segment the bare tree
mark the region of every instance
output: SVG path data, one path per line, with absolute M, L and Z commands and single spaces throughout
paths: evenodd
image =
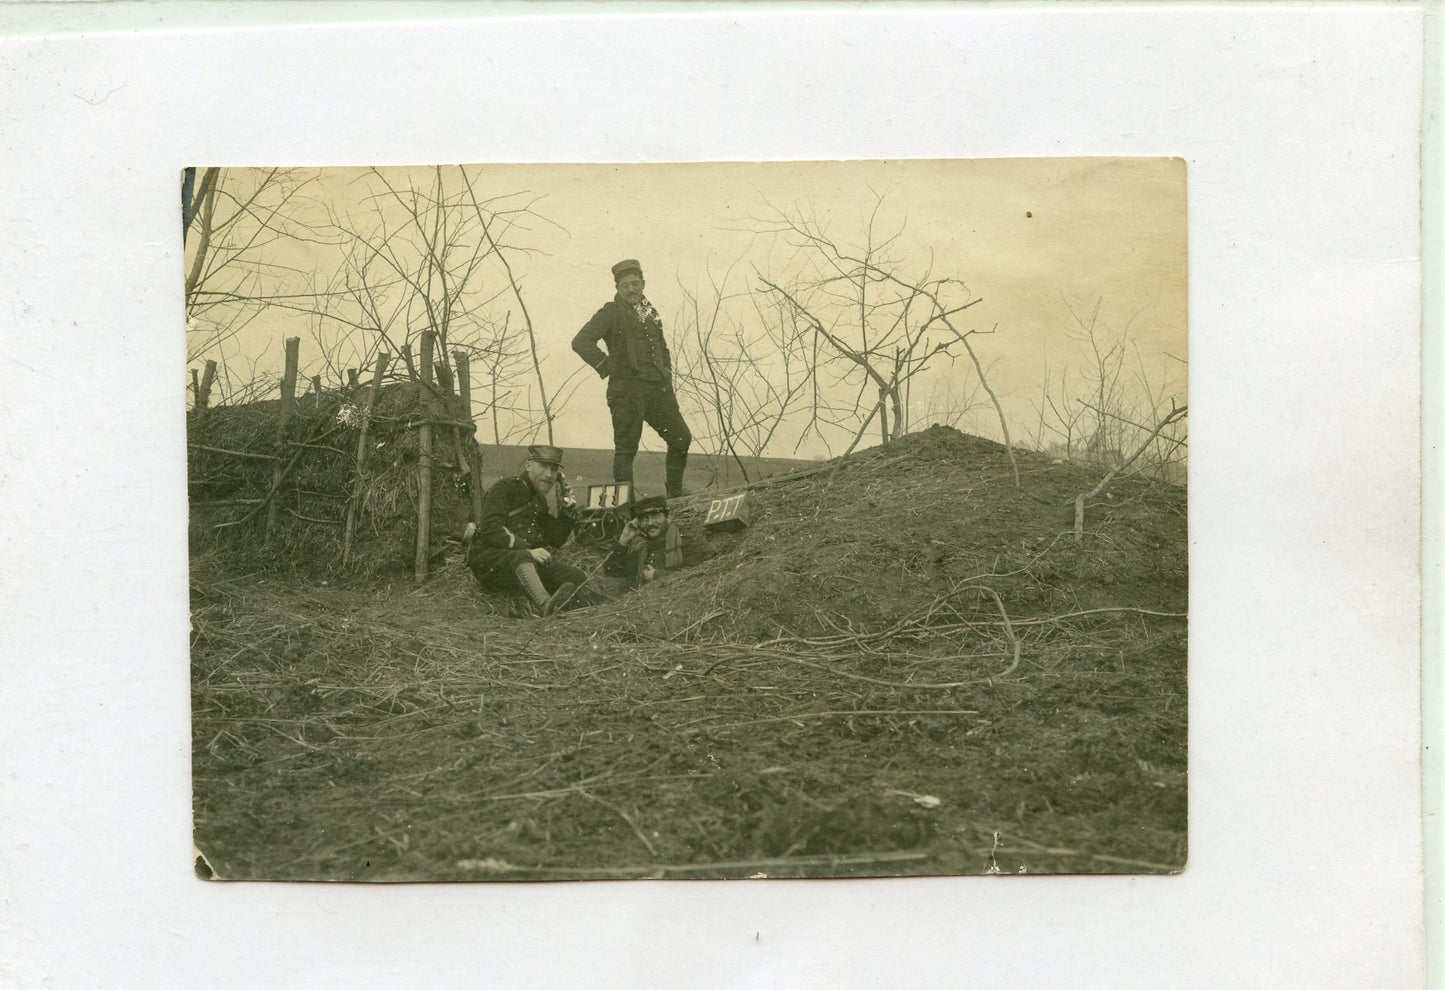
M 760 226 L 759 231 L 774 236 L 793 250 L 782 275 L 758 275 L 761 286 L 791 307 L 826 346 L 826 356 L 815 367 L 815 374 L 843 365 L 836 379 L 856 389 L 856 418 L 879 421 L 880 439 L 887 443 L 909 428 L 905 396 L 912 382 L 942 357 L 951 358 L 958 347 L 970 360 L 980 385 L 994 406 L 1012 459 L 1012 444 L 1001 404 L 989 384 L 970 337 L 993 330 L 962 329 L 955 323 L 959 314 L 981 302 L 959 278 L 933 275 L 931 262 L 911 269 L 903 256 L 903 224 L 890 231 L 882 230 L 879 214 L 884 200 L 880 194 L 864 226 L 861 243 L 850 245 L 832 236 L 824 222 L 797 209 L 781 211 Z
M 322 297 L 327 302 L 321 317 L 335 341 L 370 337 L 358 356 L 366 364 L 381 346 L 407 360 L 414 342 L 424 330 L 436 331 L 441 388 L 450 373 L 448 357 L 460 349 L 479 365 L 479 394 L 488 396 L 494 437 L 501 441 L 505 422 L 509 432 L 526 432 L 539 422 L 551 439 L 553 421 L 561 407 L 549 397 L 515 259 L 532 253 L 512 237 L 534 222 L 547 223 L 519 193 L 487 198 L 479 197 L 476 170 L 461 166 L 430 169 L 424 181 L 401 181 L 375 168 L 359 179 L 369 191 L 359 212 L 335 212 L 330 223 L 345 251 Z M 520 403 L 521 358 L 530 356 L 535 392 L 541 403 Z
M 1118 474 L 1127 469 L 1141 457 L 1164 431 L 1183 421 L 1187 414 L 1187 406 L 1175 406 L 1151 428 L 1140 425 L 1139 429 L 1147 429 L 1148 433 L 1132 455 L 1110 469 L 1103 479 L 1089 492 L 1077 495 L 1075 499 L 1075 521 L 1073 533 L 1076 541 L 1082 538 L 1085 511 L 1087 500 L 1100 494 Z
M 438 356 L 444 360 L 455 345 L 454 330 L 472 326 L 502 288 L 487 284 L 488 259 L 493 249 L 480 235 L 463 196 L 448 193 L 446 173 L 440 166 L 431 170 L 429 183 L 396 183 L 378 168 L 368 171 L 364 181 L 374 190 L 365 200 L 363 215 L 337 215 L 332 222 L 347 250 L 334 278 L 330 298 L 336 300 L 324 314 L 344 335 L 360 329 L 376 335 L 371 347 L 383 345 L 393 353 L 406 353 L 423 331 L 436 331 Z
M 422 332 L 436 332 L 437 380 L 432 390 L 449 391 L 455 376 L 449 362 L 457 351 L 467 354 L 479 374 L 474 397 L 484 403 L 495 439 L 552 432 L 552 425 L 570 392 L 555 396 L 542 375 L 541 355 L 526 304 L 524 285 L 528 230 L 549 221 L 536 212 L 527 193 L 483 196 L 478 169 L 438 166 L 427 170 L 366 170 L 341 189 L 336 179 L 302 171 L 193 169 L 183 176 L 182 211 L 187 243 L 187 299 L 192 355 L 215 356 L 221 369 L 221 391 L 240 397 L 244 388 L 228 365 L 244 358 L 236 335 L 256 319 L 284 317 L 313 339 L 304 375 L 347 385 L 384 350 L 398 358 L 392 377 L 419 378 L 413 355 Z M 247 383 L 260 388 L 263 383 L 253 364 Z
M 466 347 L 470 357 L 477 386 L 474 391 L 484 396 L 492 428 L 492 442 L 499 445 L 504 442 L 502 430 L 505 416 L 509 433 L 516 409 L 512 402 L 518 379 L 526 362 L 527 350 L 525 343 L 517 336 L 509 333 L 509 314 L 504 313 L 500 320 L 480 319 L 478 332 Z
M 982 380 L 966 375 L 960 376 L 951 376 L 942 381 L 935 379 L 926 393 L 916 400 L 910 395 L 904 405 L 906 414 L 905 427 L 911 427 L 914 422 L 958 427 L 985 405 L 987 401 L 979 395 L 982 391 Z M 911 379 L 905 387 L 912 384 Z
M 695 434 L 704 450 L 715 455 L 725 452 L 737 465 L 745 482 L 753 480 L 748 460 L 762 456 L 814 383 L 808 361 L 807 332 L 791 309 L 773 305 L 756 294 L 727 292 L 731 270 L 719 281 L 709 271 L 707 287 L 680 287 L 686 304 L 678 338 L 672 350 L 677 392 L 703 411 L 705 427 Z M 752 313 L 734 313 L 731 303 L 745 302 Z
M 186 260 L 185 281 L 188 362 L 228 341 L 261 315 L 269 305 L 310 301 L 315 297 L 306 272 L 284 263 L 284 246 L 308 241 L 323 242 L 326 235 L 298 218 L 312 180 L 297 170 L 204 168 L 197 182 L 195 168 L 187 168 L 182 176 L 182 213 Z
M 1072 395 L 1067 366 L 1056 375 L 1049 365 L 1045 363 L 1039 398 L 1035 405 L 1039 417 L 1034 438 L 1035 448 L 1070 462 L 1083 453 L 1082 439 L 1084 430 L 1081 422 L 1087 410 L 1076 402 Z
M 1185 417 L 1172 414 L 1182 404 L 1182 390 L 1170 377 L 1151 374 L 1132 334 L 1134 317 L 1114 331 L 1101 318 L 1102 300 L 1096 300 L 1084 316 L 1085 309 L 1066 297 L 1065 302 L 1076 324 L 1068 333 L 1087 357 L 1081 373 L 1071 378 L 1067 367 L 1055 378 L 1047 365 L 1039 403 L 1039 429 L 1035 438 L 1041 448 L 1069 460 L 1081 460 L 1106 468 L 1118 468 L 1142 441 L 1148 441 L 1127 460 L 1134 470 L 1170 481 L 1182 480 L 1183 449 L 1187 442 Z
M 505 273 L 507 282 L 520 310 L 527 337 L 549 444 L 554 442 L 553 430 L 554 412 L 548 399 L 545 380 L 541 368 L 535 332 L 518 277 L 514 272 L 508 257 L 508 252 L 494 235 L 494 228 L 502 228 L 501 233 L 511 226 L 513 219 L 508 213 L 489 212 L 488 205 L 478 201 L 473 183 L 465 168 L 460 168 L 460 174 L 467 191 L 467 196 L 484 238 Z

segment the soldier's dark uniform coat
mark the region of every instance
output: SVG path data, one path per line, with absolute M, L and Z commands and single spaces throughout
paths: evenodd
M 643 583 L 643 570 L 649 564 L 659 571 L 674 571 L 683 565 L 681 537 L 676 524 L 670 522 L 664 532 L 654 540 L 639 539 L 629 548 L 614 539 L 610 547 L 610 552 L 603 565 L 603 571 L 608 577 L 623 579 L 629 587 L 635 588 Z
M 645 422 L 667 443 L 666 482 L 669 493 L 679 495 L 692 436 L 679 409 L 673 388 L 671 358 L 656 310 L 644 300 L 645 319 L 619 295 L 602 306 L 573 338 L 572 347 L 607 383 L 607 400 L 612 417 L 614 437 L 614 481 L 633 481 L 632 467 Z M 608 345 L 606 354 L 598 345 L 599 339 Z
M 519 563 L 532 559 L 527 550 L 544 547 L 555 552 L 565 544 L 575 525 L 575 519 L 569 515 L 553 516 L 544 498 L 538 494 L 524 474 L 499 480 L 484 495 L 480 520 L 468 554 L 468 565 L 482 584 L 499 587 L 515 586 L 514 570 Z M 580 585 L 586 574 L 554 560 L 536 565 L 538 573 L 549 592 L 569 580 Z
M 662 333 L 660 321 L 639 319 L 634 307 L 617 297 L 603 305 L 574 337 L 572 348 L 603 378 L 624 379 L 639 379 L 671 385 L 672 371 L 670 353 Z M 609 347 L 605 354 L 597 345 L 599 339 Z

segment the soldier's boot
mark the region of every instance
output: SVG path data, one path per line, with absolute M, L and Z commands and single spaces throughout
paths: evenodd
M 528 560 L 520 563 L 516 566 L 514 573 L 520 586 L 534 607 L 540 610 L 545 608 L 551 599 L 538 573 L 534 562 Z
M 568 607 L 577 590 L 577 585 L 572 582 L 563 582 L 542 607 L 541 612 L 543 618 L 548 617 Z
M 685 447 L 679 448 L 669 447 L 666 455 L 665 466 L 665 484 L 667 497 L 676 498 L 684 496 L 683 480 L 689 451 Z
M 626 483 L 631 485 L 633 478 L 633 464 L 636 452 L 615 451 L 613 463 L 613 481 L 617 483 Z

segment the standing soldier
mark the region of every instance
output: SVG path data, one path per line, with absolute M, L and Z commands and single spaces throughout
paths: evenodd
M 545 497 L 562 476 L 561 449 L 541 444 L 528 447 L 528 457 L 519 475 L 501 479 L 485 493 L 480 521 L 468 551 L 468 565 L 483 587 L 523 592 L 544 617 L 565 606 L 586 580 L 584 572 L 560 562 L 555 556 L 573 531 L 578 513 L 562 478 L 557 515 L 552 514 Z
M 665 489 L 669 497 L 680 497 L 691 434 L 681 415 L 672 386 L 671 360 L 657 311 L 644 295 L 645 282 L 639 262 L 630 258 L 612 266 L 617 296 L 602 306 L 573 339 L 572 348 L 608 382 L 607 396 L 614 432 L 613 481 L 632 483 L 633 463 L 645 421 L 667 444 Z M 599 339 L 608 345 L 605 353 L 598 345 Z

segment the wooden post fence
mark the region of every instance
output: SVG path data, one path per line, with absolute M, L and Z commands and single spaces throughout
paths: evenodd
M 418 498 L 415 568 L 416 583 L 423 583 L 428 575 L 431 503 L 432 447 L 432 413 L 431 388 L 433 376 L 433 356 L 436 332 L 428 330 L 421 334 L 420 377 L 417 389 L 419 411 L 422 421 L 419 427 Z
M 276 434 L 277 459 L 273 475 L 271 499 L 268 508 L 263 542 L 269 543 L 277 518 L 279 507 L 279 489 L 284 472 L 282 451 L 286 444 L 290 422 L 294 409 L 300 337 L 292 337 L 285 340 L 285 369 L 281 386 L 281 402 Z
M 343 566 L 349 561 L 349 555 L 359 503 L 364 491 L 364 471 L 368 450 L 367 445 L 372 414 L 378 399 L 382 381 L 389 362 L 389 353 L 382 352 L 377 355 L 375 370 L 367 395 L 361 421 L 355 457 L 355 470 L 351 495 L 348 504 L 343 537 Z

